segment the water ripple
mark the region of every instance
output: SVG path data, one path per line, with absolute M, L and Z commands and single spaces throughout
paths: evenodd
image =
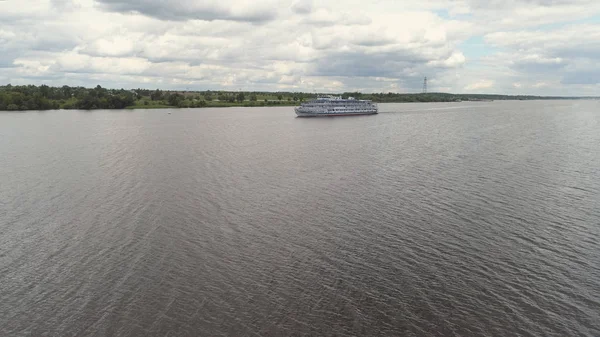
M 600 157 L 595 149 L 600 141 L 600 116 L 595 102 L 546 101 L 436 104 L 381 104 L 382 114 L 365 118 L 295 119 L 289 108 L 172 110 L 170 115 L 163 110 L 120 112 L 57 111 L 50 114 L 0 114 L 0 159 L 0 176 L 0 284 L 0 334 L 8 336 L 302 336 L 600 336 L 600 226 Z

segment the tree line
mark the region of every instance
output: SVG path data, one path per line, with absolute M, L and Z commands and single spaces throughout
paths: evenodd
M 38 110 L 61 109 L 122 109 L 132 105 L 135 101 L 135 93 L 122 89 L 116 90 L 103 88 L 99 85 L 92 89 L 80 87 L 71 87 L 67 86 L 59 87 L 50 87 L 46 85 L 36 86 L 31 85 L 23 86 L 14 86 L 10 85 L 4 86 L 0 86 L 0 110 Z
M 111 109 L 165 107 L 194 108 L 201 107 L 238 106 L 259 106 L 294 105 L 321 95 L 317 93 L 285 92 L 231 91 L 185 91 L 138 89 L 127 90 L 123 89 L 109 89 L 103 88 L 99 85 L 93 88 L 63 86 L 59 87 L 26 85 L 22 86 L 14 86 L 10 85 L 0 86 L 0 110 L 38 110 L 61 109 Z M 373 93 L 345 92 L 340 95 L 345 98 L 351 97 L 385 103 L 402 102 L 450 102 L 470 100 L 541 99 L 553 99 L 569 97 L 557 97 L 459 94 L 439 93 Z
M 45 85 L 36 86 L 32 85 L 15 86 L 10 85 L 0 86 L 0 110 L 39 110 L 62 109 L 114 109 L 154 107 L 177 107 L 182 108 L 216 106 L 250 106 L 283 105 L 295 104 L 311 96 L 301 93 L 290 93 L 276 92 L 272 93 L 258 92 L 224 91 L 184 91 L 137 89 L 128 90 L 122 89 L 109 89 L 103 88 L 99 85 L 93 88 L 63 86 L 58 88 Z

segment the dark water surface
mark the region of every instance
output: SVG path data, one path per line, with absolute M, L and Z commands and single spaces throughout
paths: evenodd
M 600 336 L 600 101 L 541 101 L 437 104 L 382 104 L 380 115 L 318 119 L 297 119 L 290 108 L 251 108 L 127 111 L 56 111 L 0 114 L 0 336 Z

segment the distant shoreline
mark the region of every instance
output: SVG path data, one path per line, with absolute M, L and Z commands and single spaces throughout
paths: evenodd
M 157 106 L 141 106 L 137 105 L 120 108 L 106 108 L 84 109 L 72 108 L 40 109 L 12 110 L 0 110 L 0 113 L 10 112 L 57 111 L 82 110 L 86 111 L 103 110 L 113 110 L 117 111 L 132 110 L 152 110 L 171 109 L 175 110 L 196 109 L 219 108 L 248 108 L 271 107 L 291 107 L 300 105 L 298 104 L 262 105 L 238 104 L 224 105 L 218 105 L 198 107 Z M 485 103 L 494 102 L 494 100 L 487 101 L 467 100 L 465 101 L 434 101 L 426 102 L 428 101 L 416 102 L 377 102 L 380 103 L 386 104 L 433 103 Z M 600 98 L 554 98 L 550 99 L 529 99 L 524 101 L 546 101 L 553 100 L 557 101 L 580 100 L 595 100 L 600 101 Z M 525 100 L 507 99 L 500 100 L 495 100 L 496 101 L 523 101 Z
M 22 86 L 0 86 L 0 111 L 82 110 L 129 109 L 165 109 L 188 108 L 253 107 L 297 106 L 305 101 L 313 99 L 319 95 L 328 95 L 325 93 L 277 92 L 238 91 L 169 91 L 141 89 L 108 89 L 98 86 L 92 88 L 61 86 L 63 87 L 36 86 L 32 85 Z M 599 97 L 569 97 L 547 96 L 513 95 L 479 94 L 421 93 L 372 93 L 346 92 L 337 94 L 346 97 L 371 100 L 376 103 L 419 103 L 452 102 L 485 102 L 501 100 L 552 100 L 599 99 Z

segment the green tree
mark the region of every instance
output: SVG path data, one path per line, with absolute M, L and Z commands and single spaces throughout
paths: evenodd
M 72 94 L 72 89 L 66 85 L 62 87 L 61 90 L 63 97 L 67 99 L 71 98 Z
M 93 94 L 97 97 L 105 97 L 107 94 L 107 90 L 103 88 L 99 85 L 98 84 L 94 90 L 93 89 Z
M 180 108 L 189 108 L 191 105 L 193 103 L 188 100 L 182 99 L 177 102 L 176 106 Z
M 39 91 L 42 97 L 47 98 L 49 97 L 50 89 L 47 85 L 41 85 L 39 89 Z
M 283 98 L 283 95 L 279 94 L 277 97 L 280 102 Z
M 257 96 L 254 94 L 253 93 L 250 97 L 250 101 L 254 101 L 253 102 L 257 101 Z
M 180 101 L 181 101 L 184 99 L 183 95 L 176 93 L 172 94 L 171 94 L 168 99 L 169 105 L 176 106 L 178 106 Z
M 154 101 L 162 100 L 163 98 L 163 92 L 158 89 L 157 89 L 151 93 L 150 96 L 151 100 Z
M 239 102 L 243 102 L 245 100 L 245 96 L 244 93 L 241 92 L 237 94 L 236 99 Z

